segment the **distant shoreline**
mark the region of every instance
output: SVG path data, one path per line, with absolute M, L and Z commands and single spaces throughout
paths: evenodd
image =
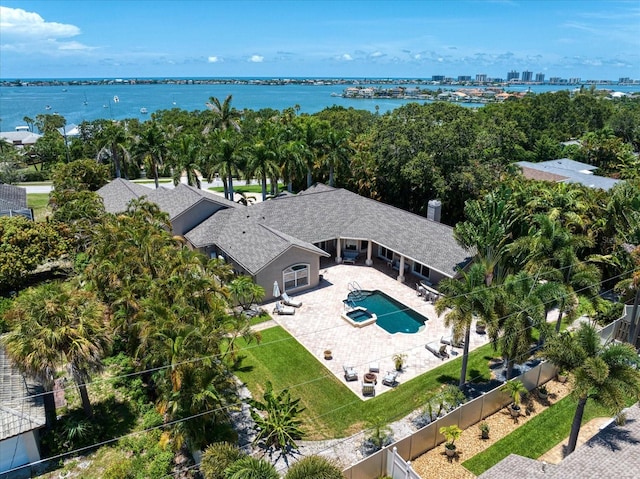
M 0 87 L 62 86 L 60 87 L 114 85 L 253 85 L 283 86 L 291 85 L 327 86 L 336 85 L 404 85 L 402 84 L 457 87 L 498 87 L 548 85 L 555 86 L 588 86 L 592 85 L 607 86 L 627 86 L 640 85 L 640 79 L 622 83 L 611 80 L 588 80 L 576 82 L 562 80 L 557 82 L 491 81 L 482 82 L 474 81 L 434 81 L 429 79 L 413 78 L 225 78 L 197 78 L 132 78 L 122 79 L 118 78 L 104 79 L 10 79 L 0 80 Z

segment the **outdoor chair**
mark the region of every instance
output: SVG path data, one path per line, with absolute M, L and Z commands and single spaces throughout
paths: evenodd
M 389 371 L 384 377 L 382 380 L 382 384 L 388 386 L 393 387 L 397 385 L 397 375 L 398 375 L 397 371 Z
M 375 396 L 375 384 L 373 383 L 364 383 L 363 381 L 362 386 L 362 395 L 365 396 Z
M 359 378 L 358 377 L 357 373 L 354 367 L 348 366 L 344 365 L 346 366 L 343 366 L 344 376 L 346 381 L 355 381 Z
M 282 299 L 284 304 L 288 306 L 294 307 L 298 307 L 302 306 L 302 302 L 301 301 L 292 299 L 285 291 L 281 296 Z
M 460 348 L 464 347 L 464 340 L 455 340 L 454 335 L 452 334 L 448 336 L 442 336 L 440 342 L 445 345 L 449 345 L 453 347 Z
M 290 306 L 285 306 L 281 301 L 277 302 L 274 309 L 274 313 L 276 313 L 280 315 L 294 315 L 295 313 L 295 308 Z
M 426 349 L 428 350 L 438 358 L 442 360 L 449 358 L 449 355 L 446 350 L 447 346 L 446 344 L 440 344 L 433 342 L 426 344 Z

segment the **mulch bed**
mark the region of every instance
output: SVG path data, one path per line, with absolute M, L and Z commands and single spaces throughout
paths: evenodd
M 570 388 L 568 383 L 562 383 L 552 380 L 546 384 L 549 394 L 548 399 L 541 401 L 533 391 L 522 400 L 522 414 L 515 421 L 508 410 L 508 406 L 485 419 L 490 428 L 489 439 L 481 439 L 478 425 L 472 426 L 465 430 L 456 442 L 456 456 L 452 458 L 446 457 L 443 444 L 438 446 L 411 462 L 413 469 L 425 479 L 468 479 L 476 477 L 460 464 L 483 451 L 544 410 L 551 405 L 569 394 Z

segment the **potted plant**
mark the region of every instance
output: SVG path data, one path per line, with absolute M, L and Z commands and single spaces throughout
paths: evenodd
M 557 374 L 557 378 L 558 382 L 563 383 L 565 383 L 566 382 L 568 378 L 568 374 L 566 370 L 562 369 L 559 369 Z
M 404 363 L 406 359 L 406 355 L 404 354 L 395 354 L 392 358 L 393 362 L 394 360 L 395 367 L 397 371 L 401 371 L 403 367 Z
M 324 359 L 327 360 L 331 360 L 332 358 L 332 351 L 327 349 L 327 350 L 324 351 Z
M 487 325 L 485 321 L 481 320 L 478 320 L 476 323 L 476 332 L 479 334 L 486 334 L 486 329 Z
M 440 434 L 444 435 L 446 440 L 445 445 L 445 452 L 447 456 L 452 457 L 455 455 L 456 450 L 455 441 L 462 435 L 462 430 L 456 425 L 452 425 L 448 426 L 444 426 L 439 429 Z
M 489 439 L 489 435 L 490 427 L 488 423 L 483 421 L 479 425 L 479 429 L 481 433 L 481 438 L 484 439 Z
M 548 391 L 545 385 L 541 385 L 538 389 L 537 391 L 538 393 L 538 397 L 543 400 L 546 400 L 548 397 Z
M 528 391 L 522 382 L 518 380 L 513 380 L 505 383 L 501 388 L 501 390 L 507 392 L 511 397 L 513 402 L 510 408 L 511 414 L 514 418 L 520 416 L 520 406 L 522 395 L 528 392 Z

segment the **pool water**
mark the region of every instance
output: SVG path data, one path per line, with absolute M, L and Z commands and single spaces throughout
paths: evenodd
M 362 291 L 350 292 L 345 302 L 352 307 L 362 307 L 378 316 L 376 324 L 391 334 L 400 333 L 416 333 L 425 327 L 425 323 L 428 319 L 424 316 L 378 290 L 372 291 Z
M 352 319 L 353 321 L 358 322 L 364 321 L 371 318 L 372 316 L 370 312 L 366 310 L 358 309 L 356 310 L 350 311 L 346 313 L 348 317 Z

